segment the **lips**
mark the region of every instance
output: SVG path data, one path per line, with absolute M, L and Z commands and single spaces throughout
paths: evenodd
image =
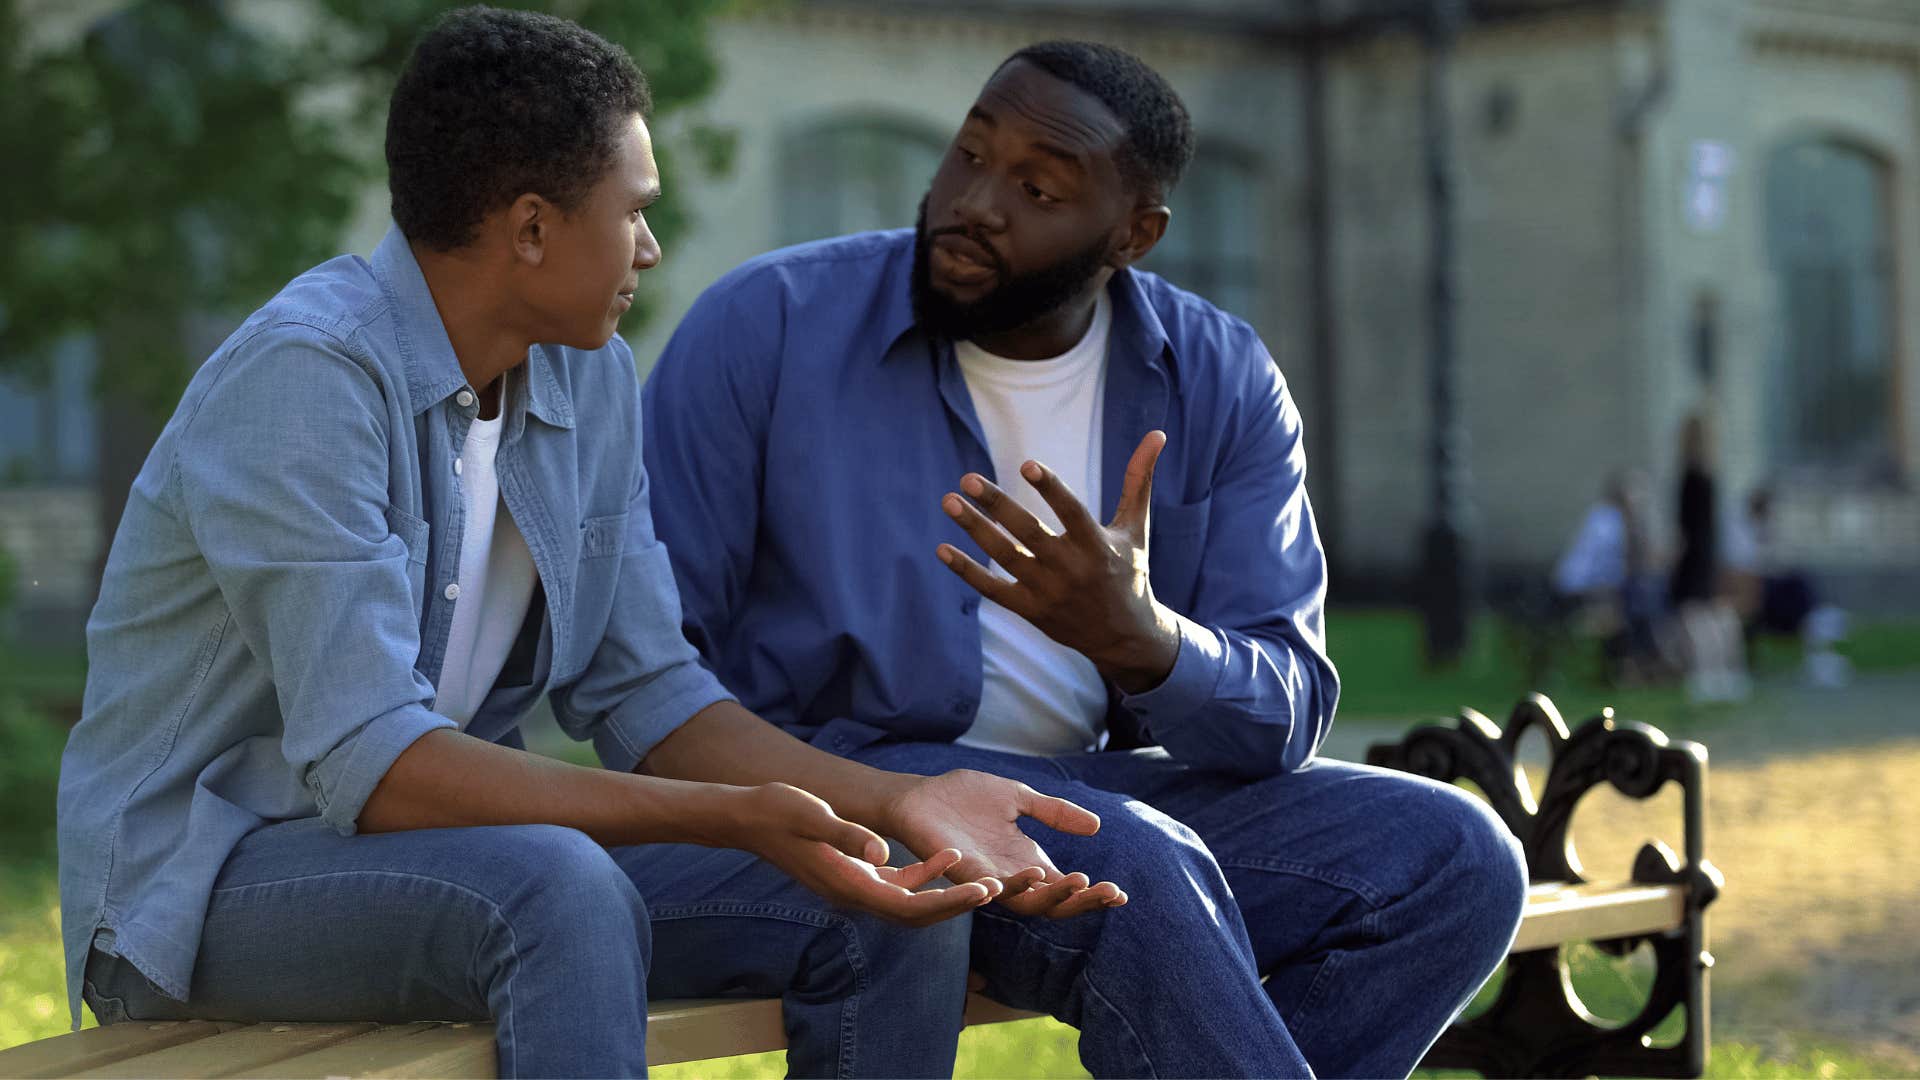
M 955 284 L 977 284 L 998 276 L 997 262 L 990 251 L 968 237 L 954 232 L 935 237 L 931 255 L 932 269 L 941 277 Z

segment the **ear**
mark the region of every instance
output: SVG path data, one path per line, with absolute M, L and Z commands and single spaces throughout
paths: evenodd
M 557 208 L 537 194 L 527 193 L 518 197 L 507 209 L 506 215 L 512 241 L 512 251 L 515 259 L 536 268 L 543 263 L 552 221 L 557 213 Z
M 1165 234 L 1170 222 L 1171 212 L 1165 205 L 1154 204 L 1140 206 L 1133 211 L 1125 225 L 1126 232 L 1124 240 L 1116 250 L 1112 260 L 1116 269 L 1123 268 L 1146 257 Z

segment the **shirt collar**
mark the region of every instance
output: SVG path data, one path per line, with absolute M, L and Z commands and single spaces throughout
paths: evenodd
M 391 302 L 395 327 L 405 364 L 409 393 L 416 416 L 465 387 L 466 382 L 425 278 L 406 238 L 397 226 L 392 226 L 374 251 L 370 265 Z M 529 351 L 525 366 L 528 410 L 547 424 L 564 429 L 575 426 L 571 402 L 553 370 L 548 346 L 536 346 Z

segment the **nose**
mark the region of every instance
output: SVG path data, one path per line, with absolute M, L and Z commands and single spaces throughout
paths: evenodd
M 657 240 L 651 231 L 643 215 L 635 225 L 635 235 L 633 267 L 636 271 L 648 270 L 658 265 L 663 257 L 663 253 Z
M 987 169 L 970 177 L 953 205 L 956 218 L 970 228 L 992 233 L 1002 232 L 1006 226 L 1005 216 L 995 201 L 998 185 Z

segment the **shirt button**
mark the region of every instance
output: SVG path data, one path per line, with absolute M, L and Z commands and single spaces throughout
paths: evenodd
M 979 604 L 976 598 L 969 598 L 962 601 L 960 605 L 960 610 L 963 615 L 969 615 L 973 614 Z
M 449 583 L 446 587 L 443 594 L 448 601 L 453 601 L 457 600 L 461 592 L 460 586 L 456 583 Z
M 461 475 L 463 472 L 463 464 L 462 459 L 456 458 L 453 463 L 453 470 L 457 475 Z
M 971 701 L 964 699 L 956 699 L 952 707 L 952 713 L 956 716 L 965 716 L 974 705 Z
M 455 400 L 458 405 L 463 408 L 471 408 L 475 403 L 475 396 L 470 390 L 462 389 L 456 396 Z

